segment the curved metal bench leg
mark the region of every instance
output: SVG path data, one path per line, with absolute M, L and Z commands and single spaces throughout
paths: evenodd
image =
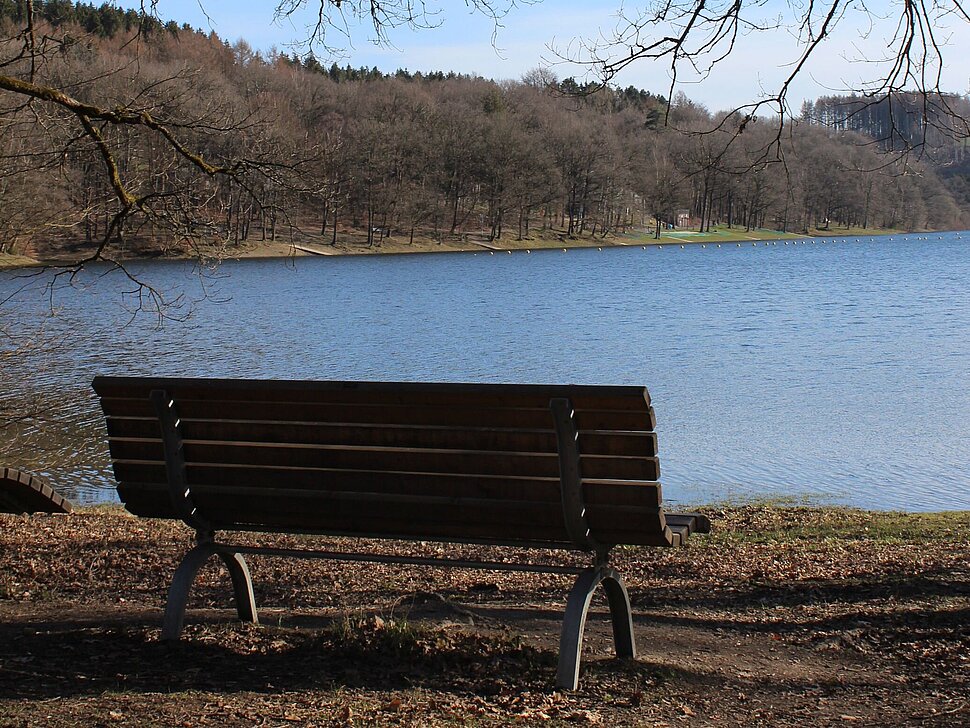
M 258 624 L 258 617 L 251 576 L 246 562 L 242 555 L 243 554 L 219 551 L 219 555 L 225 564 L 231 577 L 238 617 L 242 621 Z
M 577 689 L 582 649 L 583 636 L 586 618 L 593 593 L 604 575 L 600 568 L 591 567 L 580 573 L 569 594 L 561 630 L 559 659 L 556 682 L 556 687 L 571 690 Z
M 557 672 L 556 687 L 568 690 L 576 690 L 578 685 L 584 629 L 590 603 L 597 586 L 602 583 L 606 591 L 610 609 L 616 653 L 618 657 L 631 658 L 637 656 L 633 631 L 632 614 L 628 593 L 620 575 L 612 569 L 602 566 L 587 569 L 580 573 L 569 595 L 561 631 L 559 663 Z
M 636 645 L 633 631 L 632 612 L 629 596 L 621 575 L 612 569 L 607 569 L 602 576 L 602 583 L 607 595 L 611 614 L 616 656 L 623 658 L 636 658 Z
M 183 626 L 185 609 L 190 588 L 200 568 L 218 550 L 214 543 L 208 542 L 198 545 L 188 552 L 175 572 L 168 594 L 161 636 L 162 640 L 178 640 Z

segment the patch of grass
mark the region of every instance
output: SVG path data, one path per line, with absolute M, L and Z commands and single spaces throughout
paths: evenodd
M 904 234 L 903 231 L 891 229 L 834 228 L 827 230 L 812 230 L 807 233 L 782 232 L 777 230 L 759 228 L 750 230 L 737 227 L 714 226 L 710 231 L 700 232 L 690 229 L 663 231 L 659 240 L 655 239 L 652 228 L 625 236 L 636 242 L 647 242 L 664 244 L 723 243 L 739 243 L 743 246 L 766 241 L 806 240 L 810 238 L 827 238 L 857 236 L 864 237 Z
M 434 635 L 427 629 L 413 624 L 403 619 L 384 619 L 379 616 L 366 617 L 362 615 L 353 617 L 345 615 L 330 626 L 329 634 L 336 644 L 347 647 L 390 652 L 396 654 L 407 654 L 424 653 L 428 642 L 434 642 Z
M 0 253 L 0 269 L 26 267 L 39 265 L 38 261 L 29 257 L 5 253 Z
M 926 541 L 970 542 L 970 511 L 927 513 L 877 512 L 841 507 L 825 507 L 821 508 L 781 506 L 772 503 L 725 508 L 712 507 L 703 509 L 712 519 L 712 533 L 706 537 L 693 540 L 692 544 L 700 547 L 745 543 L 787 543 L 811 541 L 817 542 L 862 540 L 883 543 L 898 543 Z
M 702 233 L 694 231 L 670 231 L 661 234 L 661 242 L 681 243 L 696 242 L 702 243 L 711 242 L 747 242 L 798 239 L 806 236 L 795 233 L 784 233 L 780 231 L 763 229 L 745 230 L 741 228 L 714 227 L 710 231 Z
M 130 515 L 123 505 L 119 503 L 100 503 L 96 504 L 86 505 L 75 507 L 74 514 L 79 515 L 109 515 L 126 516 Z

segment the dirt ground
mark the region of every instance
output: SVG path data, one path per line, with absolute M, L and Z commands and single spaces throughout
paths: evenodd
M 87 511 L 68 516 L 0 516 L 0 726 L 118 726 L 599 725 L 610 726 L 755 725 L 895 725 L 964 726 L 970 724 L 970 513 L 899 515 L 844 510 L 752 507 L 711 510 L 714 534 L 694 537 L 687 549 L 618 549 L 613 560 L 632 593 L 638 659 L 615 660 L 604 599 L 590 616 L 579 691 L 553 691 L 559 628 L 569 577 L 251 557 L 261 625 L 236 623 L 227 576 L 213 560 L 196 582 L 182 642 L 159 642 L 161 615 L 170 574 L 192 542 L 192 533 L 179 523 L 137 520 L 116 510 Z M 384 543 L 385 552 L 576 562 L 570 554 Z M 248 535 L 239 541 L 292 545 L 300 539 Z M 326 547 L 369 548 L 375 545 L 345 539 Z

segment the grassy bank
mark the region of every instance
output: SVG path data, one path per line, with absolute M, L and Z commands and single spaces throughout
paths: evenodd
M 108 508 L 66 516 L 0 516 L 0 726 L 149 725 L 747 725 L 966 725 L 970 715 L 970 513 L 902 515 L 845 510 L 749 506 L 709 509 L 714 532 L 679 550 L 617 549 L 614 560 L 631 590 L 640 655 L 636 661 L 615 661 L 601 603 L 589 621 L 580 691 L 562 694 L 552 690 L 560 617 L 569 577 L 298 561 L 263 557 L 251 559 L 262 623 L 259 627 L 234 623 L 227 578 L 213 563 L 194 587 L 185 639 L 175 646 L 158 642 L 166 585 L 179 558 L 191 545 L 191 533 L 178 523 L 138 520 Z M 433 545 L 382 544 L 393 551 L 427 554 Z M 462 551 L 470 556 L 508 555 L 479 547 Z M 564 554 L 529 553 L 530 558 L 569 559 Z
M 19 268 L 39 265 L 38 261 L 29 257 L 4 253 L 0 253 L 0 270 L 5 269 Z
M 836 228 L 810 230 L 806 233 L 795 233 L 764 229 L 744 230 L 740 228 L 729 228 L 715 225 L 710 231 L 701 232 L 690 230 L 663 231 L 659 240 L 654 239 L 652 232 L 648 231 L 630 237 L 636 241 L 645 241 L 657 244 L 706 244 L 737 243 L 746 244 L 767 241 L 803 241 L 817 238 L 830 239 L 901 235 L 906 233 L 900 230 L 887 229 Z

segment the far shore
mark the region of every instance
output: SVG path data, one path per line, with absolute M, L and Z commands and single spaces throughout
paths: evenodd
M 670 246 L 684 247 L 691 245 L 719 247 L 724 244 L 746 245 L 807 244 L 815 240 L 848 239 L 877 236 L 925 235 L 929 239 L 952 231 L 906 231 L 885 229 L 835 228 L 804 233 L 787 233 L 764 229 L 746 230 L 735 228 L 717 227 L 708 233 L 685 229 L 663 231 L 658 240 L 651 229 L 622 234 L 612 234 L 604 238 L 587 234 L 569 237 L 560 231 L 549 231 L 519 240 L 512 235 L 491 241 L 484 235 L 469 234 L 437 240 L 427 237 L 394 236 L 369 246 L 362 232 L 354 231 L 342 235 L 335 244 L 308 237 L 290 242 L 268 241 L 247 242 L 237 245 L 206 245 L 197 249 L 160 252 L 156 249 L 133 249 L 113 254 L 119 260 L 175 259 L 232 260 L 254 258 L 287 258 L 291 257 L 447 253 L 503 254 L 553 249 L 565 250 L 587 248 Z M 0 269 L 50 265 L 57 266 L 75 262 L 79 256 L 78 250 L 32 257 L 22 255 L 0 254 Z

